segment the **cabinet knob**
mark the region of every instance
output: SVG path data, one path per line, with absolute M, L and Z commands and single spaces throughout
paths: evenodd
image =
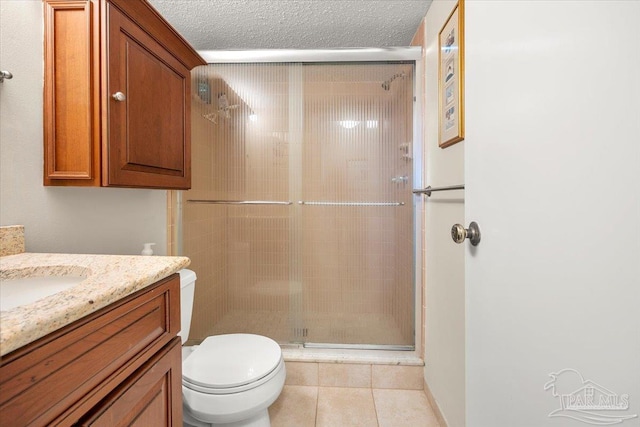
M 124 93 L 120 92 L 117 92 L 112 95 L 112 98 L 119 102 L 125 101 L 126 100 L 126 96 Z

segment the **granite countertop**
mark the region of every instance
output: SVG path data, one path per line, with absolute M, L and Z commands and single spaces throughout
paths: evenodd
M 187 257 L 101 255 L 22 253 L 0 257 L 0 280 L 12 279 L 33 276 L 80 275 L 88 277 L 76 286 L 31 303 L 0 312 L 0 355 L 5 355 L 54 331 L 166 277 L 189 265 L 190 261 Z

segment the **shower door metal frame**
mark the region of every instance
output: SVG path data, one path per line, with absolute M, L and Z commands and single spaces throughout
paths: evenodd
M 313 62 L 317 63 L 334 62 L 378 62 L 401 61 L 420 61 L 422 57 L 422 47 L 410 46 L 412 47 L 364 48 L 320 49 L 304 49 L 300 50 L 286 49 L 276 49 L 223 51 L 213 50 L 198 50 L 198 54 L 209 64 L 228 63 L 268 63 L 272 62 L 283 63 Z
M 365 62 L 406 62 L 414 64 L 413 95 L 413 140 L 412 144 L 413 174 L 413 186 L 420 188 L 424 185 L 423 174 L 424 169 L 423 160 L 423 98 L 419 95 L 423 93 L 423 74 L 424 66 L 421 46 L 404 47 L 370 48 L 314 49 L 295 50 L 291 49 L 275 49 L 223 51 L 217 50 L 198 50 L 199 55 L 209 64 L 256 63 L 331 63 L 348 62 L 352 63 Z M 346 344 L 324 343 L 301 343 L 303 347 L 316 348 L 378 350 L 407 350 L 422 354 L 423 345 L 422 326 L 424 321 L 422 310 L 423 276 L 423 261 L 421 257 L 424 237 L 421 232 L 424 219 L 421 196 L 413 194 L 414 260 L 414 346 L 393 345 Z M 180 193 L 177 198 L 178 205 L 183 203 Z M 182 229 L 177 227 L 180 238 L 175 240 L 181 241 Z

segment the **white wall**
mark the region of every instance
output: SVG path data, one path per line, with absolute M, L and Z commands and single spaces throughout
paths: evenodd
M 449 427 L 461 427 L 465 425 L 465 347 L 464 246 L 453 243 L 450 234 L 451 225 L 464 222 L 464 192 L 460 191 L 434 193 L 430 198 L 425 198 L 426 289 L 425 294 L 425 380 L 439 408 Z M 437 46 L 438 34 L 457 1 L 434 1 L 426 16 L 426 52 L 425 143 L 425 184 L 433 186 L 442 186 L 464 184 L 464 141 L 444 149 L 438 147 L 438 51 Z
M 42 183 L 43 167 L 43 97 L 43 33 L 42 2 L 38 0 L 4 1 L 0 2 L 0 67 L 13 73 L 14 78 L 0 84 L 0 225 L 25 224 L 26 250 L 33 252 L 65 252 L 138 254 L 144 242 L 156 242 L 155 253 L 166 254 L 166 191 L 157 190 L 58 188 L 44 187 Z
M 466 138 L 465 143 L 466 221 L 478 221 L 483 239 L 475 251 L 466 246 L 467 420 L 468 427 L 578 426 L 587 424 L 567 418 L 548 418 L 548 414 L 559 406 L 559 399 L 543 389 L 551 373 L 570 368 L 619 395 L 629 394 L 630 408 L 625 414 L 640 414 L 640 136 L 640 1 L 467 1 L 466 10 Z M 639 426 L 638 417 L 620 425 Z

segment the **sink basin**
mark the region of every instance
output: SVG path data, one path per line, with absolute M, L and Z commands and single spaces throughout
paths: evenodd
M 77 285 L 81 282 L 86 279 L 86 275 L 64 275 L 60 276 L 53 276 L 25 277 L 6 279 L 0 279 L 0 311 L 9 310 L 16 307 L 34 302 L 41 299 Z

